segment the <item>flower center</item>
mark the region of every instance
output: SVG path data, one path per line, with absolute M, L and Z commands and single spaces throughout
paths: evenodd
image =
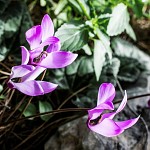
M 35 63 L 39 63 L 41 60 L 44 54 L 45 54 L 47 58 L 48 53 L 46 51 L 42 51 L 40 55 L 34 58 L 33 61 Z
M 102 115 L 98 116 L 96 119 L 90 120 L 90 125 L 92 125 L 93 126 L 98 124 L 99 123 L 100 123 L 102 116 Z

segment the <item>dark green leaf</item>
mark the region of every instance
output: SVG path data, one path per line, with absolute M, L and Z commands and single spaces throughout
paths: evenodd
M 144 65 L 145 65 L 146 69 L 150 70 L 150 56 L 149 56 L 138 48 L 132 44 L 127 41 L 124 40 L 120 38 L 114 38 L 112 42 L 112 46 L 114 50 L 116 55 L 123 57 L 131 58 L 135 59 L 140 63 Z
M 48 112 L 53 110 L 51 104 L 49 102 L 45 101 L 39 101 L 39 112 L 42 113 Z M 51 115 L 42 115 L 40 116 L 42 120 L 47 121 L 51 118 Z
M 26 117 L 31 116 L 36 114 L 36 108 L 34 104 L 30 103 L 26 109 L 23 113 L 24 116 Z M 18 109 L 21 111 L 24 109 L 25 103 Z M 32 119 L 31 117 L 30 119 Z

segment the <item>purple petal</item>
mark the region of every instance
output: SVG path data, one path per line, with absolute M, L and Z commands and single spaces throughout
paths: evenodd
M 35 67 L 31 65 L 18 65 L 20 66 L 16 66 L 12 67 L 12 71 L 11 74 L 10 79 L 15 78 L 23 77 L 24 76 L 35 69 Z
M 54 44 L 51 44 L 47 49 L 46 51 L 49 53 L 56 51 L 60 51 L 61 46 L 60 41 Z
M 127 102 L 127 94 L 125 90 L 125 94 L 123 99 L 121 103 L 116 112 L 117 113 L 118 113 L 123 110 L 123 109 L 125 106 Z
M 125 129 L 126 129 L 134 125 L 138 120 L 140 116 L 139 116 L 136 118 L 124 121 L 116 122 L 117 125 L 124 130 Z
M 42 33 L 42 42 L 46 40 L 48 38 L 54 35 L 54 26 L 52 21 L 48 14 L 44 15 L 44 16 L 41 23 Z
M 98 109 L 91 109 L 89 110 L 88 111 L 88 118 L 91 120 L 95 119 L 101 115 L 101 113 L 105 110 L 101 109 L 102 110 Z
M 99 89 L 98 96 L 97 106 L 98 105 L 104 103 L 110 101 L 108 102 L 112 102 L 115 96 L 115 90 L 114 86 L 110 83 L 105 83 L 101 84 L 101 85 Z
M 22 65 L 24 65 L 28 64 L 30 55 L 29 51 L 23 46 L 21 46 L 22 54 Z
M 104 136 L 109 137 L 115 136 L 121 134 L 123 131 L 114 121 L 108 118 L 105 119 L 101 122 L 96 125 L 92 125 L 91 126 L 90 121 L 89 119 L 88 126 L 92 131 L 93 131 Z
M 22 78 L 22 82 L 30 80 L 33 80 L 37 78 L 46 68 L 40 67 L 41 66 L 36 66 L 35 69 L 30 72 L 24 76 Z
M 19 91 L 27 95 L 32 96 L 44 95 L 45 94 L 51 92 L 56 89 L 57 85 L 52 83 L 41 81 L 30 80 L 30 81 L 23 82 L 19 83 L 14 83 L 14 88 L 18 89 Z
M 77 55 L 78 54 L 74 54 L 70 52 L 58 51 L 56 52 L 49 53 L 47 57 L 41 61 L 38 65 L 39 65 L 46 68 L 61 68 L 65 67 L 69 65 L 76 59 Z
M 30 29 L 26 32 L 26 40 L 27 40 L 29 44 L 31 49 L 33 49 L 37 47 L 38 47 L 39 43 L 40 44 L 42 36 L 41 31 L 41 27 L 42 26 L 38 25 L 36 26 L 35 26 Z
M 114 106 L 113 103 L 108 101 L 109 102 L 106 102 L 97 106 L 97 107 L 94 108 L 96 109 L 101 109 L 114 110 Z
M 50 37 L 43 42 L 38 46 L 38 49 L 40 49 L 44 47 L 45 46 L 53 44 L 57 44 L 58 43 L 59 45 L 60 41 L 57 37 L 51 36 L 53 37 Z M 36 48 L 36 50 L 37 50 L 37 49 Z

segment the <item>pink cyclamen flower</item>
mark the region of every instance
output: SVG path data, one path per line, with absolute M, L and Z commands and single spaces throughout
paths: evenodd
M 12 69 L 9 81 L 8 80 L 8 84 L 9 88 L 16 89 L 17 89 L 21 92 L 27 95 L 32 96 L 36 96 L 45 94 L 51 92 L 56 89 L 57 85 L 49 82 L 41 81 L 36 81 L 35 78 L 37 78 L 40 74 L 46 68 L 39 67 L 35 67 L 31 65 L 19 65 L 21 66 L 16 66 L 12 67 Z
M 132 126 L 138 121 L 139 117 L 132 119 L 124 121 L 114 121 L 113 119 L 117 113 L 118 114 L 121 110 L 123 110 L 127 102 L 127 96 L 126 91 L 123 99 L 120 105 L 116 111 L 114 112 L 106 113 L 103 111 L 108 110 L 113 110 L 114 108 L 114 106 L 112 102 L 115 96 L 115 90 L 114 86 L 110 83 L 104 83 L 100 86 L 98 94 L 97 106 L 94 108 L 90 110 L 88 110 L 88 123 L 87 121 L 88 126 L 91 130 L 104 136 L 109 137 L 116 136 L 120 134 L 126 129 Z
M 77 55 L 70 52 L 62 51 L 60 49 L 60 40 L 56 37 L 52 36 L 54 35 L 54 26 L 51 19 L 47 13 L 43 18 L 41 24 L 33 27 L 26 32 L 26 40 L 28 41 L 31 50 L 29 51 L 23 46 L 21 47 L 22 51 L 22 64 L 36 65 L 39 66 L 46 68 L 61 68 L 65 67 L 69 65 L 76 59 Z M 48 46 L 45 51 L 44 48 L 45 46 Z

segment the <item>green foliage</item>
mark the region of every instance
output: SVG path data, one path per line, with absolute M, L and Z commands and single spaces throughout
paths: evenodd
M 144 68 L 148 70 L 150 70 L 150 63 L 149 59 L 150 60 L 148 55 L 135 46 L 129 42 L 119 38 L 114 38 L 112 42 L 112 46 L 114 50 L 116 55 L 119 56 L 123 57 L 137 60 L 142 66 L 146 66 Z
M 45 101 L 39 101 L 39 112 L 42 113 L 48 112 L 53 110 L 51 104 L 49 102 Z M 40 116 L 43 121 L 47 121 L 52 117 L 49 115 L 42 115 Z
M 87 43 L 88 39 L 88 31 L 84 24 L 76 22 L 74 23 L 67 23 L 61 26 L 58 30 L 55 35 L 56 36 L 61 40 L 62 48 L 63 49 L 69 51 L 74 51 L 79 50 Z
M 135 41 L 136 39 L 136 38 L 133 30 L 129 23 L 130 17 L 129 19 L 129 14 L 127 10 L 127 6 L 122 3 L 119 4 L 115 7 L 114 8 L 112 13 L 112 17 L 110 19 L 107 27 L 107 31 L 108 35 L 113 36 L 115 36 L 121 33 L 125 30 L 126 30 L 130 37 L 131 36 Z
M 27 117 L 34 115 L 37 113 L 36 108 L 36 106 L 34 104 L 30 103 L 23 113 L 24 116 Z M 19 109 L 20 111 L 24 111 L 23 110 L 26 104 L 25 102 Z M 31 119 L 32 119 L 32 118 L 31 117 Z
M 9 52 L 11 52 L 13 53 L 13 51 L 11 51 L 11 49 L 16 41 L 16 37 L 18 36 L 18 33 L 21 27 L 21 31 L 23 32 L 21 38 L 21 42 L 26 38 L 22 38 L 24 34 L 24 32 L 31 26 L 26 16 L 26 20 L 22 21 L 23 20 L 25 15 L 27 12 L 27 8 L 26 8 L 24 3 L 19 1 L 11 1 L 11 2 L 7 0 L 4 5 L 3 5 L 5 9 L 1 9 L 0 20 L 0 61 L 4 60 Z M 30 18 L 29 14 L 28 17 L 29 18 Z M 2 2 L 1 0 L 0 3 L 1 1 L 0 5 Z M 1 8 L 1 4 L 0 6 Z M 30 22 L 31 23 L 31 20 Z

